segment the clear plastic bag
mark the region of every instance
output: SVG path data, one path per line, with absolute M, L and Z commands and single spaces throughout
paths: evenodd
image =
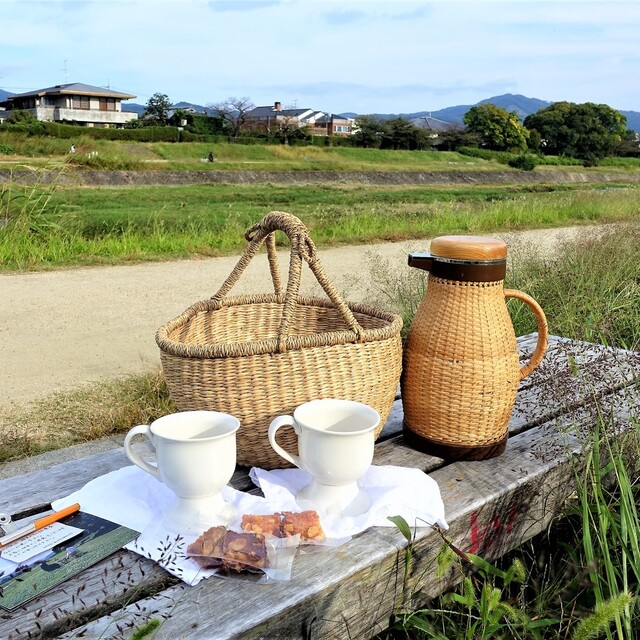
M 188 546 L 186 555 L 197 563 L 201 568 L 215 571 L 216 576 L 227 577 L 251 577 L 259 582 L 290 580 L 293 561 L 299 542 L 299 536 L 281 538 L 259 532 L 237 532 L 222 526 L 209 528 Z

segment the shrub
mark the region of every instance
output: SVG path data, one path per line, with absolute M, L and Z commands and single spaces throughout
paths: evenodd
M 14 149 L 11 145 L 7 144 L 0 143 L 0 154 L 3 155 L 10 155 L 14 153 Z
M 49 122 L 41 122 L 44 134 L 52 137 L 68 139 L 74 139 L 80 136 L 96 139 L 116 140 L 150 142 L 176 142 L 180 140 L 180 131 L 175 127 L 145 127 L 134 129 L 96 128 Z
M 495 161 L 502 164 L 508 164 L 509 160 L 515 157 L 511 153 L 504 151 L 495 151 L 474 147 L 458 147 L 457 152 L 466 156 L 479 158 L 491 161 Z
M 535 169 L 537 162 L 535 156 L 528 154 L 522 154 L 512 158 L 508 161 L 508 165 L 513 168 L 519 169 L 525 171 L 531 171 Z

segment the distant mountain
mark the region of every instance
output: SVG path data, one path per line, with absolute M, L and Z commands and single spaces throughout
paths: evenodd
M 15 94 L 11 93 L 1 89 L 0 90 L 0 101 L 3 101 L 8 97 Z
M 630 129 L 640 133 L 640 112 L 632 111 L 620 111 L 620 113 L 626 116 L 627 120 L 627 125 L 628 129 Z
M 205 113 L 210 116 L 214 114 L 213 110 L 204 106 L 192 103 L 181 101 L 172 105 L 173 109 L 183 108 L 184 109 L 192 109 L 197 112 L 201 113 Z M 147 106 L 135 103 L 123 102 L 122 107 L 123 112 L 124 111 L 137 113 L 140 117 Z
M 135 103 L 123 102 L 122 105 L 122 111 L 127 112 L 132 112 L 137 113 L 140 117 L 145 110 L 145 105 Z
M 471 107 L 483 104 L 492 104 L 510 111 L 516 112 L 523 121 L 526 116 L 552 104 L 551 102 L 516 94 L 506 94 L 482 100 L 474 105 L 458 105 L 434 111 L 424 111 L 413 113 L 385 114 L 369 114 L 380 119 L 388 119 L 400 117 L 410 120 L 427 116 L 450 123 L 462 125 L 464 115 Z M 627 127 L 640 133 L 640 112 L 632 111 L 620 111 L 627 119 Z M 344 113 L 343 115 L 354 118 L 359 114 L 353 113 Z

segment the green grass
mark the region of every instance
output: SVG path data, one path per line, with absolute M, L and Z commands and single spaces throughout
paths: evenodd
M 0 271 L 45 269 L 73 265 L 111 264 L 239 253 L 245 246 L 244 231 L 271 210 L 285 210 L 303 219 L 318 246 L 404 240 L 448 233 L 477 233 L 637 219 L 640 209 L 640 187 L 602 188 L 598 185 L 541 185 L 396 187 L 349 185 L 243 185 L 211 184 L 169 187 L 155 186 L 128 188 L 82 188 L 45 185 L 26 188 L 10 183 L 0 186 L 0 215 L 6 222 L 0 230 Z
M 73 162 L 97 168 L 130 170 L 134 169 L 213 171 L 225 170 L 242 171 L 274 171 L 409 172 L 499 170 L 517 172 L 503 163 L 498 163 L 499 153 L 482 150 L 469 150 L 474 155 L 465 155 L 455 152 L 386 150 L 323 146 L 288 146 L 277 144 L 235 144 L 227 142 L 182 142 L 178 143 L 119 141 L 95 139 L 81 133 L 70 139 L 40 136 L 30 137 L 23 133 L 0 131 L 0 148 L 10 148 L 11 153 L 1 152 L 0 167 L 13 168 L 26 161 L 36 166 L 47 166 L 52 160 L 63 162 L 69 159 L 69 147 L 73 141 L 77 150 Z M 580 161 L 569 158 L 546 157 L 539 160 L 546 166 L 537 169 L 592 173 L 639 172 L 640 158 L 605 158 L 595 167 L 585 169 Z M 111 159 L 108 163 L 86 163 L 86 153 L 96 151 L 99 157 Z M 216 163 L 203 162 L 210 150 L 215 152 Z M 503 160 L 510 154 L 503 154 Z

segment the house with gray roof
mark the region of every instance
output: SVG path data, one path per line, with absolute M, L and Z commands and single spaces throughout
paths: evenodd
M 127 123 L 138 118 L 136 113 L 122 111 L 122 101 L 135 98 L 135 95 L 81 83 L 69 83 L 9 96 L 0 103 L 0 107 L 4 107 L 3 119 L 7 119 L 13 110 L 26 111 L 41 121 L 66 122 L 89 127 L 121 128 Z
M 307 108 L 295 108 L 283 109 L 281 102 L 275 102 L 273 106 L 259 106 L 247 112 L 245 118 L 245 123 L 248 127 L 269 132 L 274 131 L 282 125 L 296 125 L 300 127 L 308 127 L 312 135 L 350 135 L 353 124 L 352 119 Z
M 437 133 L 438 132 L 448 131 L 459 128 L 457 125 L 435 118 L 430 115 L 426 116 L 421 116 L 410 121 L 416 127 Z

